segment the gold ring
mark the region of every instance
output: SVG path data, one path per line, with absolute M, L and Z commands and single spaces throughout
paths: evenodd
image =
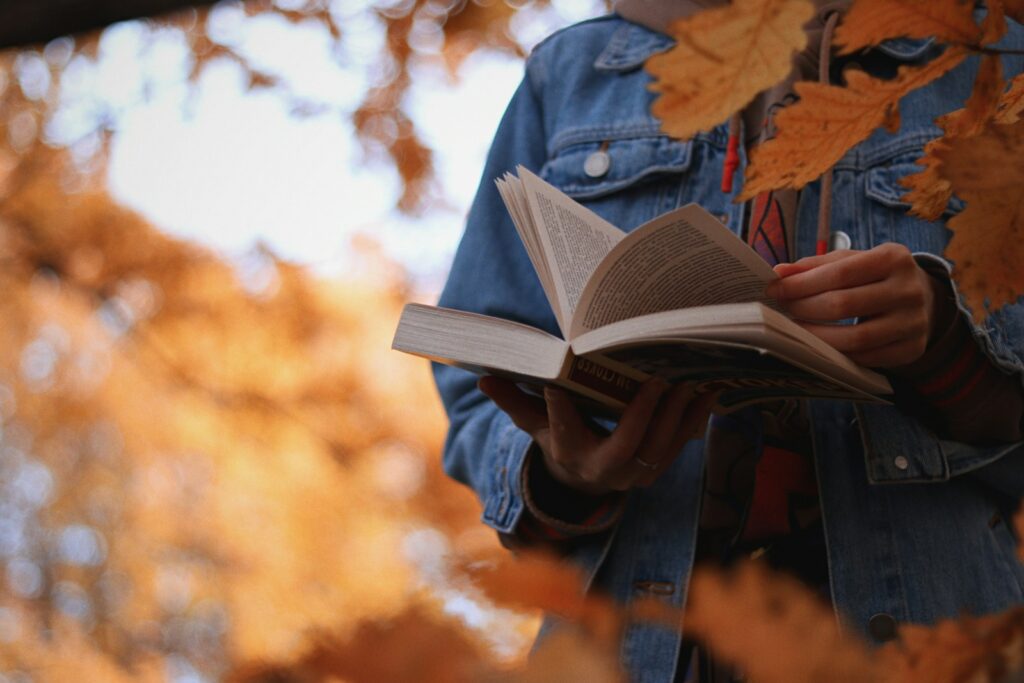
M 639 457 L 635 457 L 634 461 L 642 467 L 649 470 L 653 470 L 657 469 L 657 463 L 650 463 L 644 460 Z

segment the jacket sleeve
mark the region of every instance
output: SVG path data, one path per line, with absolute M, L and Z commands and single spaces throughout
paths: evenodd
M 536 173 L 547 159 L 543 113 L 536 89 L 540 67 L 533 58 L 527 62 L 527 75 L 513 96 L 496 133 L 452 268 L 439 302 L 441 306 L 477 312 L 522 322 L 557 334 L 557 325 L 533 268 L 493 182 L 520 163 Z M 476 376 L 463 370 L 434 364 L 434 376 L 450 424 L 442 459 L 448 475 L 473 488 L 483 505 L 483 521 L 505 535 L 512 532 L 524 509 L 522 470 L 531 438 L 511 422 L 510 418 L 477 389 Z
M 1010 438 L 992 438 L 968 442 L 949 437 L 942 428 L 932 426 L 912 415 L 913 411 L 892 406 L 862 405 L 857 409 L 870 479 L 877 483 L 940 481 L 968 473 L 1013 497 L 1024 497 L 1024 441 L 1020 440 L 1021 427 L 998 429 L 1004 434 L 1013 434 Z M 979 354 L 980 366 L 1002 374 L 1001 390 L 1008 386 L 1013 388 L 1016 403 L 1024 390 L 1024 302 L 1009 305 L 989 315 L 981 325 L 971 322 L 971 314 L 954 282 L 950 280 L 962 323 L 970 329 L 970 350 Z M 916 254 L 918 261 L 932 269 L 940 269 L 949 277 L 951 265 L 942 258 L 928 254 Z M 987 419 L 987 412 L 981 411 L 978 420 Z

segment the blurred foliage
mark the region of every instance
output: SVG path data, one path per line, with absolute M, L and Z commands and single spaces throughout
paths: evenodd
M 482 524 L 472 494 L 444 478 L 437 463 L 445 424 L 425 363 L 387 349 L 400 306 L 414 296 L 398 267 L 363 242 L 361 280 L 325 281 L 259 247 L 233 261 L 168 236 L 113 201 L 103 188 L 107 148 L 125 111 L 160 85 L 147 78 L 117 101 L 104 101 L 91 91 L 104 41 L 94 34 L 0 55 L 0 292 L 0 583 L 0 675 L 11 681 L 320 681 L 621 681 L 615 653 L 621 630 L 639 619 L 677 628 L 682 615 L 656 600 L 638 602 L 627 611 L 600 597 L 584 597 L 580 575 L 551 559 L 528 557 L 512 564 Z M 421 211 L 435 188 L 431 153 L 405 107 L 415 63 L 437 63 L 454 75 L 467 56 L 484 47 L 521 55 L 526 42 L 515 28 L 519 16 L 558 4 L 409 0 L 372 4 L 302 0 L 229 2 L 144 24 L 149 47 L 161 40 L 186 41 L 191 79 L 222 59 L 240 65 L 251 89 L 271 89 L 290 102 L 296 117 L 338 108 L 333 102 L 309 101 L 239 42 L 231 26 L 263 14 L 329 33 L 346 67 L 344 46 L 368 21 L 385 36 L 365 63 L 364 91 L 356 109 L 336 112 L 350 120 L 368 156 L 390 160 L 403 181 L 400 208 Z M 997 680 L 1024 662 L 1024 618 L 1020 612 L 908 630 L 905 640 L 875 656 L 837 632 L 831 612 L 797 587 L 754 567 L 732 577 L 698 572 L 690 629 L 765 680 L 811 681 L 839 657 L 861 681 Z M 515 610 L 549 610 L 575 626 L 544 642 L 528 667 L 518 667 L 537 622 Z M 820 647 L 807 658 L 808 633 Z
M 367 638 L 364 620 L 400 624 L 447 612 L 451 627 L 478 655 L 503 667 L 523 654 L 537 621 L 473 602 L 451 579 L 447 554 L 494 552 L 498 542 L 478 523 L 479 509 L 469 492 L 446 479 L 437 465 L 445 422 L 425 363 L 390 352 L 387 344 L 401 305 L 412 295 L 398 267 L 362 243 L 363 281 L 325 281 L 259 247 L 233 261 L 167 236 L 111 199 L 103 187 L 108 144 L 133 97 L 148 97 L 152 82 L 120 102 L 103 101 L 90 91 L 88 75 L 98 62 L 103 39 L 92 34 L 0 55 L 0 292 L 0 583 L 0 674 L 13 681 L 219 680 L 242 662 L 292 659 L 326 633 Z M 369 154 L 388 155 L 404 180 L 401 208 L 414 212 L 432 180 L 431 155 L 402 106 L 415 59 L 438 60 L 451 70 L 482 45 L 521 54 L 507 27 L 517 10 L 503 3 L 413 2 L 376 6 L 326 2 L 230 3 L 145 23 L 150 36 L 183 37 L 191 46 L 193 79 L 218 58 L 242 64 L 253 88 L 277 89 L 299 117 L 329 104 L 302 101 L 275 75 L 253 66 L 250 55 L 207 29 L 228 14 L 269 14 L 322 26 L 341 44 L 354 14 L 384 25 L 387 37 L 353 122 Z M 413 34 L 434 35 L 434 48 L 413 50 Z

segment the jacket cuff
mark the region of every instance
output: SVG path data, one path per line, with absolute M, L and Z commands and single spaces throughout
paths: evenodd
M 526 511 L 520 520 L 516 531 L 526 541 L 558 541 L 601 532 L 610 528 L 618 520 L 624 507 L 625 495 L 621 493 L 613 493 L 595 496 L 582 493 L 554 479 L 548 471 L 535 445 L 528 451 L 522 472 L 522 486 Z
M 527 452 L 533 442 L 530 436 L 514 425 L 506 414 L 499 412 L 492 425 L 492 437 L 488 439 L 486 447 L 495 449 L 494 453 L 485 454 L 484 461 L 495 464 L 490 474 L 493 478 L 491 486 L 487 487 L 488 494 L 483 501 L 484 507 L 482 520 L 501 534 L 512 534 L 524 509 L 524 502 L 521 475 Z

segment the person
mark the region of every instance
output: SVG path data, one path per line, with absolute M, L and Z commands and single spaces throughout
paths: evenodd
M 792 79 L 758 99 L 735 119 L 685 141 L 666 138 L 652 112 L 646 58 L 672 46 L 666 22 L 716 2 L 620 0 L 615 13 L 561 30 L 536 47 L 495 136 L 440 305 L 516 320 L 557 333 L 556 320 L 492 181 L 522 164 L 625 231 L 683 203 L 698 202 L 767 257 L 774 254 L 780 279 L 769 293 L 802 325 L 859 362 L 888 373 L 896 392 L 892 405 L 837 401 L 783 401 L 709 419 L 710 401 L 654 379 L 643 386 L 615 425 L 601 424 L 582 416 L 564 392 L 548 388 L 538 399 L 509 382 L 435 365 L 436 382 L 451 423 L 443 454 L 447 473 L 476 490 L 484 519 L 510 547 L 545 543 L 586 569 L 589 590 L 601 590 L 623 603 L 648 594 L 682 607 L 694 561 L 707 558 L 721 563 L 755 554 L 822 590 L 848 627 L 879 643 L 898 636 L 898 624 L 1001 611 L 1024 600 L 1024 567 L 1016 560 L 1014 531 L 1008 519 L 1024 490 L 1023 392 L 1024 304 L 1009 305 L 975 325 L 940 255 L 950 236 L 943 224 L 908 216 L 900 178 L 914 171 L 924 143 L 939 134 L 934 117 L 962 106 L 971 89 L 977 61 L 971 61 L 902 100 L 899 132 L 877 131 L 843 157 L 825 178 L 797 192 L 767 194 L 743 205 L 732 202 L 740 186 L 722 188 L 730 135 L 743 135 L 740 156 L 772 131 L 759 123 L 788 101 Z M 881 75 L 933 58 L 941 48 L 932 40 L 900 39 L 846 59 L 833 59 L 827 42 L 845 3 L 822 3 L 809 31 L 815 36 L 798 76 L 837 81 L 846 67 Z M 664 683 L 686 677 L 688 650 L 677 633 L 637 624 L 623 636 L 622 661 L 634 681 Z M 815 255 L 822 225 L 838 249 Z M 1024 31 L 1012 21 L 1007 46 L 1024 47 Z M 1004 58 L 1010 74 L 1022 71 L 1021 57 Z M 953 199 L 946 216 L 963 207 Z M 558 626 L 548 618 L 541 633 Z M 829 324 L 855 317 L 854 325 Z

